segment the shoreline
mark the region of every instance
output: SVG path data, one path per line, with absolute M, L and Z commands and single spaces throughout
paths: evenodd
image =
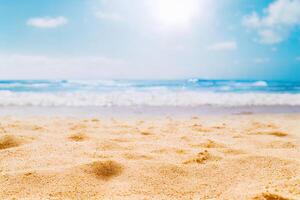
M 131 117 L 143 117 L 160 116 L 191 117 L 201 115 L 240 115 L 263 114 L 300 114 L 300 106 L 294 106 L 281 105 L 277 106 L 238 106 L 234 107 L 212 106 L 183 107 L 165 106 L 120 106 L 104 107 L 96 106 L 74 107 L 60 106 L 62 107 L 48 107 L 26 106 L 0 106 L 0 116 L 19 116 L 23 117 L 38 116 L 60 116 L 95 117 L 121 117 L 121 118 L 130 116 Z

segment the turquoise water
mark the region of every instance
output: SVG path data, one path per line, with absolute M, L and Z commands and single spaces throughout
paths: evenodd
M 63 92 L 86 91 L 102 92 L 111 91 L 119 91 L 131 89 L 138 90 L 164 89 L 175 90 L 182 90 L 220 92 L 234 92 L 238 93 L 243 92 L 255 92 L 278 93 L 300 93 L 300 82 L 267 81 L 249 81 L 227 80 L 211 80 L 190 79 L 186 80 L 105 80 L 91 81 L 59 80 L 55 81 L 45 80 L 0 80 L 0 91 L 23 92 Z
M 300 105 L 300 82 L 268 81 L 249 81 L 227 80 L 211 80 L 189 79 L 187 80 L 101 80 L 93 81 L 71 80 L 4 80 L 0 81 L 0 106 L 137 106 L 141 106 L 145 105 L 150 106 L 194 106 L 207 105 L 230 106 L 261 105 Z

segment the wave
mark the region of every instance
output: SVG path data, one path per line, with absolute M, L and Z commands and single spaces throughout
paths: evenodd
M 72 92 L 50 93 L 19 92 L 3 91 L 0 92 L 0 106 L 200 106 L 204 105 L 219 106 L 226 106 L 230 107 L 235 106 L 268 106 L 281 105 L 300 106 L 300 94 L 284 93 L 217 93 L 209 92 L 183 91 L 158 90 L 148 91 L 142 91 L 128 90 L 121 92 L 107 92 L 103 93 L 85 92 Z
M 101 86 L 116 87 L 128 87 L 132 85 L 132 84 L 128 83 L 130 82 L 111 80 L 93 80 L 95 81 L 87 80 L 69 80 L 65 82 L 69 84 L 88 86 L 93 87 Z
M 198 83 L 203 84 L 203 83 L 210 84 L 216 84 L 220 83 L 228 85 L 234 85 L 241 86 L 239 85 L 250 86 L 256 86 L 260 87 L 262 86 L 267 87 L 268 85 L 268 83 L 267 82 L 262 80 L 256 81 L 245 81 L 227 80 L 205 80 L 193 78 L 186 81 L 189 83 L 194 83 L 194 84 Z
M 18 83 L 2 83 L 1 85 L 0 83 L 0 87 L 3 89 L 18 88 L 29 88 L 27 87 L 34 88 L 45 88 L 49 87 L 50 84 L 48 83 L 33 83 L 29 85 L 30 84 Z
M 283 92 L 300 93 L 300 83 L 292 82 L 260 81 L 249 81 L 227 80 L 212 80 L 191 79 L 187 80 L 48 80 L 44 80 L 36 81 L 32 80 L 6 81 L 0 80 L 0 91 L 6 90 L 14 92 L 59 92 L 94 91 L 122 91 L 131 89 L 136 90 L 153 90 L 163 88 L 170 90 L 194 90 L 210 92 Z
M 233 82 L 230 84 L 228 84 L 236 87 L 268 87 L 268 83 L 265 81 L 256 81 L 254 82 Z

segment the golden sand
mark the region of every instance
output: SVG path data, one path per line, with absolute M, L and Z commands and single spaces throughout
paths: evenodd
M 231 116 L 200 116 L 189 118 L 169 118 L 158 117 L 138 119 L 119 119 L 97 118 L 90 119 L 45 117 L 29 118 L 0 117 L 0 199 L 161 199 L 252 200 L 296 200 L 300 198 L 300 115 L 233 115 Z

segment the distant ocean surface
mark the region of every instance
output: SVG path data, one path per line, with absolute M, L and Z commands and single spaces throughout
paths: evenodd
M 0 106 L 100 106 L 107 107 L 114 106 L 205 106 L 209 105 L 230 107 L 235 106 L 275 106 L 279 105 L 292 106 L 300 106 L 300 82 L 258 81 L 217 80 L 188 79 L 188 80 L 114 80 L 83 81 L 75 80 L 59 80 L 55 81 L 45 80 L 4 80 L 0 81 Z

